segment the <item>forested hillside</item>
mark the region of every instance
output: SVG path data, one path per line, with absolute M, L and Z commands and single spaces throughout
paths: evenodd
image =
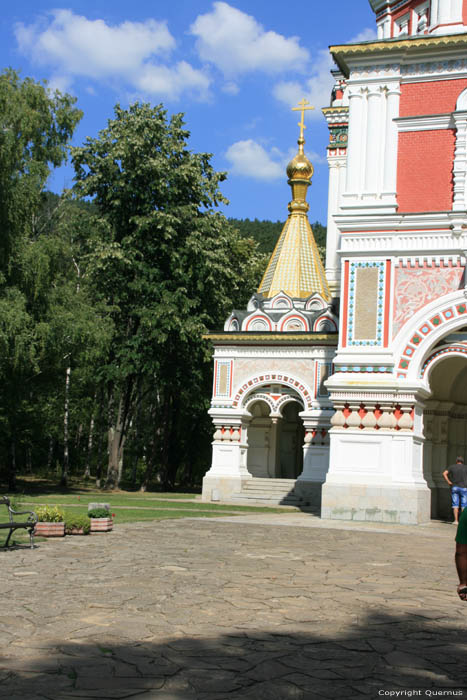
M 126 486 L 145 489 L 156 484 L 166 487 L 198 485 L 210 462 L 212 426 L 208 413 L 212 382 L 211 348 L 203 336 L 208 329 L 219 329 L 232 308 L 242 308 L 258 284 L 282 224 L 225 219 L 216 208 L 224 202 L 219 186 L 225 175 L 213 170 L 209 154 L 193 153 L 181 113 L 169 117 L 163 107 L 137 103 L 125 110 L 120 106 L 96 138 L 88 138 L 82 147 L 68 148 L 81 114 L 70 95 L 51 94 L 45 86 L 8 70 L 0 75 L 0 307 L 0 481 L 13 492 L 20 475 L 52 477 L 65 488 L 74 475 L 94 480 L 105 489 Z M 62 163 L 70 151 L 76 180 L 72 189 L 60 196 L 47 192 L 47 181 L 52 169 Z
M 249 218 L 243 219 L 228 218 L 228 222 L 245 238 L 253 238 L 258 244 L 258 250 L 262 253 L 270 254 L 273 250 L 276 243 L 281 232 L 284 222 L 278 221 L 274 222 L 255 219 L 252 222 Z M 313 233 L 324 263 L 324 256 L 326 241 L 326 228 L 319 221 L 312 224 Z

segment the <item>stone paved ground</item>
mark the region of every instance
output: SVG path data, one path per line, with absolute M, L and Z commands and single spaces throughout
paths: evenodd
M 113 533 L 61 539 L 40 544 L 34 551 L 24 548 L 0 552 L 2 590 L 0 696 L 9 700 L 138 698 L 159 700 L 222 699 L 280 700 L 326 698 L 384 698 L 390 690 L 430 689 L 434 697 L 467 697 L 467 607 L 455 595 L 454 527 L 446 524 L 411 527 L 327 523 L 301 513 L 275 516 L 260 515 L 214 520 L 180 520 L 117 526 Z

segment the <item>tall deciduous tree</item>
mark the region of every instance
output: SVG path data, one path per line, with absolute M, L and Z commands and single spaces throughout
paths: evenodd
M 50 93 L 46 86 L 28 78 L 22 80 L 16 72 L 10 69 L 0 74 L 0 336 L 1 351 L 0 368 L 2 386 L 0 401 L 0 449 L 9 465 L 8 479 L 11 489 L 15 484 L 15 467 L 18 447 L 31 430 L 34 419 L 32 396 L 34 392 L 34 378 L 40 374 L 42 319 L 43 308 L 31 290 L 40 288 L 47 275 L 48 263 L 40 270 L 39 260 L 32 251 L 38 240 L 37 220 L 43 191 L 51 169 L 61 164 L 66 157 L 68 142 L 82 113 L 74 106 L 75 98 L 58 92 Z
M 190 452 L 190 438 L 199 426 L 199 413 L 206 410 L 206 382 L 209 375 L 207 346 L 201 337 L 209 326 L 218 325 L 231 306 L 233 297 L 240 294 L 258 262 L 254 242 L 241 240 L 215 208 L 223 199 L 218 185 L 226 176 L 213 170 L 208 154 L 191 152 L 188 147 L 188 136 L 181 113 L 168 118 L 163 107 L 136 103 L 126 110 L 117 105 L 114 118 L 96 138 L 88 138 L 83 147 L 71 149 L 76 173 L 75 193 L 80 197 L 91 198 L 98 211 L 94 222 L 103 234 L 93 258 L 96 293 L 111 307 L 115 333 L 105 369 L 108 413 L 108 468 L 106 484 L 110 489 L 118 485 L 122 474 L 124 445 L 136 415 L 136 403 L 144 401 L 146 422 L 144 426 L 147 469 L 143 489 L 147 484 L 155 468 L 161 469 L 166 481 L 174 481 L 176 465 L 170 463 L 175 447 Z

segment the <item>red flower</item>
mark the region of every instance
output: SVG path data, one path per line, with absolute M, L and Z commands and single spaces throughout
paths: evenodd
M 115 517 L 115 513 L 112 513 L 112 517 Z

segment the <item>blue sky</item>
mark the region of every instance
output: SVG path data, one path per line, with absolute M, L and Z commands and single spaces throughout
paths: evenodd
M 222 190 L 231 202 L 224 214 L 239 218 L 285 220 L 290 191 L 286 182 L 285 165 L 296 150 L 299 115 L 289 109 L 305 96 L 316 109 L 306 115 L 306 150 L 316 169 L 309 195 L 310 219 L 325 223 L 327 203 L 327 127 L 320 109 L 328 104 L 332 83 L 328 45 L 375 37 L 375 18 L 367 0 L 335 0 L 331 3 L 318 0 L 295 0 L 287 3 L 270 0 L 238 0 L 226 2 L 175 0 L 169 3 L 158 0 L 69 0 L 63 3 L 44 0 L 20 0 L 9 3 L 3 1 L 0 22 L 0 52 L 2 68 L 10 66 L 37 80 L 47 79 L 51 85 L 76 96 L 84 115 L 73 140 L 76 146 L 105 127 L 118 101 L 123 107 L 136 100 L 163 104 L 170 113 L 184 111 L 192 150 L 213 153 L 214 168 L 230 173 Z M 57 192 L 72 185 L 72 169 L 64 167 L 54 174 L 49 187 Z

